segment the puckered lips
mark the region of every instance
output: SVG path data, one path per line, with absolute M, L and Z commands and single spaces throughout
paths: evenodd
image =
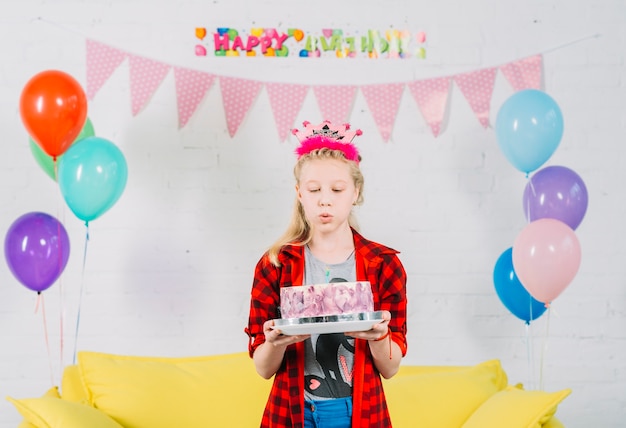
M 330 213 L 324 212 L 319 215 L 319 217 L 321 222 L 324 223 L 328 223 L 332 221 L 333 217 Z

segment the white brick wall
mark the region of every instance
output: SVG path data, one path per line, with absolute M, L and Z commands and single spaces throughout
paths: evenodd
M 5 0 L 0 7 L 0 237 L 17 217 L 29 211 L 44 211 L 61 218 L 71 237 L 71 258 L 61 281 L 44 293 L 50 352 L 46 348 L 41 310 L 34 314 L 36 296 L 13 279 L 4 261 L 0 270 L 0 398 L 38 396 L 59 379 L 62 365 L 71 363 L 80 290 L 83 286 L 78 349 L 145 355 L 191 355 L 242 351 L 246 348 L 245 323 L 253 267 L 260 254 L 285 227 L 293 199 L 291 173 L 293 140 L 279 144 L 266 94 L 262 92 L 234 139 L 229 138 L 216 84 L 186 128 L 178 131 L 173 77 L 170 73 L 144 112 L 131 117 L 127 63 L 122 64 L 88 107 L 97 135 L 112 140 L 122 149 L 129 165 L 128 187 L 113 209 L 91 223 L 84 272 L 82 267 L 86 228 L 66 207 L 54 182 L 43 174 L 32 158 L 18 111 L 20 90 L 31 76 L 46 69 L 64 69 L 85 85 L 84 41 L 87 37 L 168 63 L 231 76 L 298 83 L 383 83 L 474 70 L 545 51 L 545 88 L 564 111 L 565 137 L 548 164 L 568 166 L 580 174 L 589 189 L 589 209 L 577 233 L 584 254 L 578 275 L 547 313 L 527 328 L 500 303 L 492 284 L 493 265 L 526 223 L 520 206 L 526 178 L 506 161 L 498 149 L 493 129 L 483 130 L 457 88 L 453 86 L 449 122 L 440 138 L 433 138 L 409 94 L 405 92 L 390 143 L 382 142 L 362 95 L 357 96 L 351 122 L 365 132 L 358 142 L 362 150 L 366 203 L 357 210 L 364 234 L 400 250 L 409 275 L 409 364 L 470 364 L 499 357 L 511 380 L 554 390 L 570 387 L 574 392 L 560 405 L 558 414 L 567 427 L 622 427 L 626 411 L 626 251 L 624 247 L 626 203 L 625 133 L 626 119 L 624 0 L 500 2 L 496 0 L 431 2 L 317 1 L 303 11 L 301 3 L 276 0 L 261 2 L 187 0 L 174 2 L 95 0 Z M 401 28 L 426 31 L 429 40 L 427 61 L 260 59 L 193 58 L 190 50 L 195 26 L 342 28 L 346 30 Z M 16 427 L 21 418 L 7 401 L 0 399 L 0 428 Z M 500 74 L 493 94 L 492 124 L 500 104 L 512 93 Z M 296 122 L 319 117 L 314 97 L 308 97 Z M 599 37 L 568 43 L 598 33 Z

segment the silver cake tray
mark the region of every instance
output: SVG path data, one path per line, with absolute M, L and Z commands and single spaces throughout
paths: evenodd
M 370 330 L 375 324 L 380 323 L 383 319 L 383 311 L 375 311 L 371 312 L 365 312 L 348 314 L 282 319 L 275 319 L 273 328 L 280 330 L 282 334 L 288 335 L 321 334 L 363 331 Z

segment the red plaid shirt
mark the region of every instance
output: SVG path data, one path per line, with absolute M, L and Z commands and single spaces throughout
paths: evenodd
M 392 316 L 389 326 L 392 333 L 392 340 L 400 346 L 403 357 L 406 353 L 406 273 L 395 251 L 380 244 L 367 240 L 353 230 L 357 280 L 369 281 L 372 287 L 375 310 L 389 310 Z M 250 338 L 249 351 L 251 356 L 259 345 L 265 342 L 262 325 L 266 320 L 278 318 L 280 288 L 302 285 L 304 270 L 304 250 L 302 246 L 286 245 L 279 254 L 280 267 L 273 266 L 265 254 L 257 264 L 251 294 L 249 321 L 246 331 Z M 304 424 L 304 343 L 298 343 L 288 346 L 281 366 L 274 377 L 274 381 L 261 423 L 261 428 L 302 428 Z M 374 365 L 367 341 L 356 338 L 353 383 L 353 405 L 352 428 L 392 427 L 379 373 Z

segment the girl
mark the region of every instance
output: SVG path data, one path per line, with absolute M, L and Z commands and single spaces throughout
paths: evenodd
M 358 233 L 351 207 L 362 202 L 363 178 L 359 167 L 360 157 L 357 149 L 350 140 L 361 131 L 349 132 L 349 125 L 335 127 L 327 121 L 317 126 L 305 122 L 305 132 L 293 131 L 302 142 L 296 151 L 298 159 L 294 169 L 296 197 L 293 216 L 286 232 L 262 257 L 256 266 L 251 295 L 249 322 L 246 331 L 250 338 L 249 351 L 258 373 L 267 380 L 274 376 L 273 386 L 261 422 L 261 428 L 359 428 L 392 427 L 380 377 L 389 378 L 395 374 L 406 351 L 406 273 L 394 250 L 366 239 Z M 280 288 L 326 282 L 370 281 L 376 310 L 383 310 L 383 320 L 367 331 L 312 335 L 284 335 L 274 327 L 274 319 L 279 318 Z

